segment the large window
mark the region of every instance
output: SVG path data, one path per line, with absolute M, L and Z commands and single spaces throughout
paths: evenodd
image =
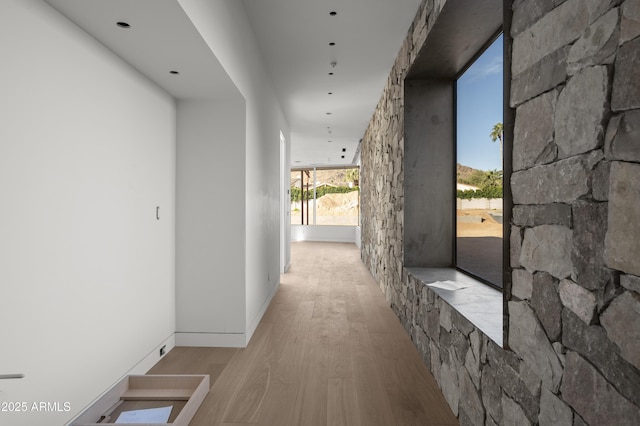
M 503 71 L 503 36 L 499 36 L 473 63 L 458 79 L 456 85 L 456 248 L 455 263 L 457 267 L 497 287 L 502 288 L 503 254 Z
M 340 168 L 338 169 L 294 169 L 291 173 L 291 225 L 332 225 L 357 226 L 359 222 L 359 168 Z

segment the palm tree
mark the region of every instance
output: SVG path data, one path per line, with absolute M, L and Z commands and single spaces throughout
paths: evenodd
M 494 126 L 491 133 L 490 134 L 491 139 L 492 137 L 492 142 L 495 142 L 497 140 L 501 141 L 500 142 L 500 159 L 501 159 L 500 163 L 502 166 L 503 160 L 503 123 L 499 122 L 494 125 Z

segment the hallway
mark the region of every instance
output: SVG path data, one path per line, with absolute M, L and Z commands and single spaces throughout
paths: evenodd
M 185 373 L 211 375 L 211 390 L 191 424 L 204 425 L 256 424 L 261 425 L 350 425 L 454 425 L 458 423 L 439 390 L 435 381 L 420 359 L 415 348 L 360 259 L 358 248 L 354 244 L 298 242 L 292 244 L 292 261 L 290 271 L 282 277 L 281 286 L 247 348 L 175 348 L 148 373 L 153 374 Z

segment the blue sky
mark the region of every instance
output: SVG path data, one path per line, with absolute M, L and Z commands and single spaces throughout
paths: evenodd
M 457 162 L 470 167 L 483 170 L 503 169 L 500 163 L 500 141 L 493 142 L 490 136 L 493 126 L 498 122 L 503 122 L 502 107 L 503 50 L 502 45 L 503 41 L 502 34 L 459 79 L 457 87 L 457 135 L 458 139 L 457 156 Z

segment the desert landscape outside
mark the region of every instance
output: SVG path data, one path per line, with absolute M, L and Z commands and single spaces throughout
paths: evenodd
M 359 226 L 360 205 L 359 178 L 358 168 L 337 169 L 315 170 L 315 181 L 314 177 L 314 170 L 292 170 L 290 183 L 291 203 L 291 225 L 320 225 Z

